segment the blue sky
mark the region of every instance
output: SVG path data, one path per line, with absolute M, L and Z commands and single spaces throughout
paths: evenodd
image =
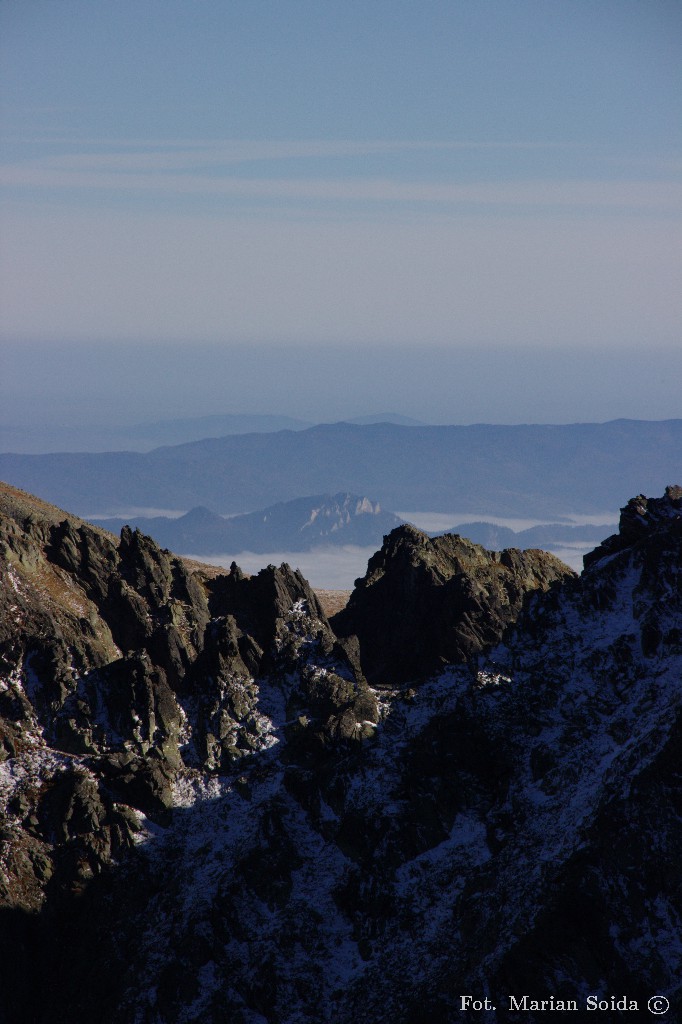
M 109 354 L 136 346 L 144 375 L 166 360 L 157 380 L 159 415 L 230 411 L 294 412 L 286 397 L 302 394 L 300 368 L 308 349 L 309 416 L 359 414 L 401 403 L 407 414 L 456 421 L 607 418 L 611 413 L 656 418 L 680 414 L 672 381 L 680 378 L 682 159 L 682 5 L 676 0 L 459 0 L 304 2 L 281 0 L 91 2 L 2 0 L 0 10 L 2 344 L 5 416 L 20 417 L 40 377 L 38 363 L 71 366 L 71 379 L 40 383 L 43 416 L 77 415 L 70 393 L 88 384 L 92 417 L 105 407 L 112 418 L 137 415 L 139 385 L 119 379 L 112 397 Z M 266 353 L 278 348 L 298 352 L 286 387 L 279 359 L 276 382 L 268 378 Z M 339 374 L 339 351 L 364 352 L 364 390 L 352 373 Z M 214 376 L 232 366 L 242 375 L 221 393 Z M 389 386 L 384 369 L 393 351 L 403 376 Z M 411 379 L 422 397 L 408 409 Z M 542 391 L 543 402 L 523 398 L 530 389 Z M 506 387 L 494 374 L 506 365 Z

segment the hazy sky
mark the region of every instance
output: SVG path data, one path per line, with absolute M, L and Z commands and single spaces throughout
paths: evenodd
M 235 411 L 277 412 L 324 418 L 386 410 L 454 422 L 593 419 L 622 415 L 653 418 L 680 415 L 682 291 L 682 4 L 677 0 L 200 0 L 86 0 L 1 0 L 0 11 L 2 352 L 4 417 L 133 418 Z M 142 387 L 155 389 L 147 409 Z

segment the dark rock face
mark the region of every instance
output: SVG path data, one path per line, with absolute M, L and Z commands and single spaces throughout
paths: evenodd
M 682 487 L 675 485 L 666 487 L 664 497 L 651 499 L 641 494 L 631 500 L 621 510 L 619 532 L 609 537 L 593 551 L 584 557 L 584 564 L 587 569 L 604 558 L 617 553 L 650 536 L 653 528 L 660 524 L 670 525 L 671 521 L 679 520 L 682 515 Z
M 426 677 L 448 663 L 463 663 L 501 638 L 506 627 L 517 619 L 526 595 L 574 575 L 561 561 L 546 552 L 510 549 L 492 553 L 455 534 L 433 538 L 406 524 L 385 537 L 382 548 L 370 559 L 365 577 L 359 580 L 346 608 L 333 618 L 333 627 L 340 636 L 355 634 L 359 638 L 362 669 L 370 682 L 399 683 Z
M 353 1024 L 467 1024 L 460 995 L 489 996 L 491 1024 L 543 1024 L 550 1012 L 510 1008 L 509 995 L 576 1000 L 584 1016 L 588 995 L 609 1001 L 626 993 L 638 1010 L 602 1012 L 608 1021 L 648 1019 L 647 1000 L 655 992 L 670 999 L 669 1020 L 682 1019 L 682 882 L 679 869 L 682 817 L 679 753 L 682 736 L 682 521 L 674 488 L 661 500 L 638 499 L 637 528 L 591 562 L 584 575 L 540 579 L 547 565 L 484 552 L 453 537 L 433 550 L 417 532 L 389 536 L 375 568 L 394 581 L 386 599 L 394 603 L 400 558 L 410 599 L 426 603 L 462 573 L 479 603 L 464 608 L 453 661 L 410 689 L 369 688 L 357 671 L 358 647 L 332 635 L 304 581 L 285 566 L 248 581 L 237 568 L 214 580 L 193 576 L 202 598 L 176 588 L 174 557 L 132 537 L 122 543 L 139 552 L 121 560 L 116 542 L 101 535 L 92 547 L 74 520 L 71 546 L 83 565 L 103 561 L 128 607 L 145 606 L 139 621 L 125 620 L 140 646 L 116 651 L 117 624 L 103 617 L 110 593 L 50 560 L 55 525 L 45 509 L 28 525 L 5 513 L 2 642 L 0 801 L 4 811 L 0 841 L 0 1021 L 4 1024 Z M 175 627 L 176 674 L 158 659 L 152 639 L 162 625 Z M 489 635 L 483 620 L 486 594 L 494 614 Z

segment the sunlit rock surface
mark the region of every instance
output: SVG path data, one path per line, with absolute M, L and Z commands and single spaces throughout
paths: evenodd
M 2 569 L 0 796 L 3 812 L 0 854 L 2 1022 L 131 1024 L 462 1023 L 461 993 L 491 997 L 490 1022 L 518 1021 L 506 997 L 526 992 L 569 999 L 627 993 L 643 1009 L 654 992 L 671 1000 L 670 1020 L 682 1015 L 680 710 L 682 701 L 682 523 L 679 488 L 625 508 L 618 538 L 604 543 L 580 578 L 540 553 L 495 555 L 451 537 L 433 550 L 418 531 L 395 531 L 374 559 L 352 602 L 355 631 L 336 637 L 304 580 L 285 566 L 246 580 L 237 568 L 214 580 L 193 572 L 140 534 L 125 533 L 119 541 L 7 487 L 0 496 Z M 447 591 L 458 574 L 471 581 L 464 612 Z M 368 636 L 404 653 L 372 662 Z M 369 625 L 363 616 L 364 591 L 373 593 Z M 408 594 L 417 607 L 397 628 Z M 375 596 L 390 575 L 386 610 Z M 440 628 L 420 641 L 419 622 Z M 528 1010 L 523 1021 L 544 1021 L 548 1015 Z M 614 1009 L 609 1019 L 641 1019 Z

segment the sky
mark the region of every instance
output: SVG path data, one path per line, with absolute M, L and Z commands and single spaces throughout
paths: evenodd
M 94 423 L 230 412 L 271 412 L 324 420 L 391 409 L 430 422 L 566 422 L 629 417 L 656 419 L 681 416 L 682 344 L 682 5 L 676 0 L 438 0 L 116 0 L 0 0 L 0 404 L 0 423 Z

